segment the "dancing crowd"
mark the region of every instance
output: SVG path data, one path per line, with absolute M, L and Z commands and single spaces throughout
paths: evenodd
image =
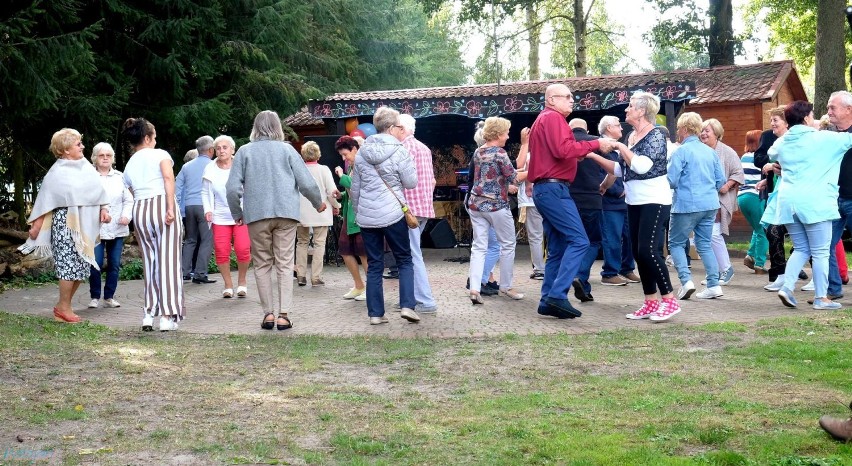
M 841 235 L 852 220 L 852 97 L 845 90 L 831 94 L 826 117 L 815 119 L 812 104 L 799 100 L 769 111 L 770 130 L 747 132 L 742 159 L 724 140 L 721 122 L 686 111 L 677 118 L 674 144 L 666 128 L 655 123 L 660 104 L 656 95 L 638 91 L 630 100 L 624 119 L 631 129 L 627 135 L 617 115 L 603 116 L 593 137 L 584 119 L 569 119 L 575 97 L 567 86 L 555 83 L 545 89 L 544 108 L 530 128 L 520 130 L 520 148 L 514 161 L 506 149 L 511 121 L 490 116 L 477 126 L 464 209 L 469 213 L 473 234 L 467 287 L 471 304 L 484 305 L 483 296 L 499 295 L 517 301 L 526 297 L 514 288 L 516 228 L 509 197 L 515 194 L 530 246 L 531 279 L 542 280 L 537 313 L 566 320 L 583 316 L 569 298 L 570 291 L 581 302 L 593 301 L 591 268 L 600 253 L 604 259 L 599 283 L 610 287 L 641 283 L 643 303 L 626 318 L 665 321 L 680 313 L 684 300 L 720 298 L 735 275 L 725 240 L 735 211 L 740 209 L 753 231 L 744 265 L 770 279 L 764 289 L 777 293 L 784 306 L 798 307 L 793 291 L 809 260 L 814 279 L 802 289 L 815 291 L 810 304 L 816 309 L 837 309 L 846 280 Z M 222 299 L 248 297 L 247 270 L 253 262 L 264 330 L 292 328 L 293 280 L 300 286 L 322 287 L 325 244 L 336 214 L 342 217 L 337 249 L 352 277 L 352 288 L 341 298 L 365 301 L 370 325 L 387 323 L 383 284 L 386 251 L 390 251 L 399 273 L 399 317 L 413 323 L 438 310 L 419 243 L 428 219 L 435 216 L 432 200 L 435 187 L 431 150 L 415 138 L 416 119 L 383 106 L 372 116 L 376 133 L 366 138 L 343 136 L 334 145 L 343 163 L 333 171 L 318 162 L 321 150 L 315 142 L 306 142 L 299 153 L 286 141 L 279 116 L 270 110 L 257 114 L 248 143 L 238 148 L 230 135 L 201 136 L 176 177 L 170 153 L 156 148 L 156 127 L 141 117 L 126 120 L 122 135 L 132 154 L 123 172 L 114 169 L 115 151 L 109 143 L 97 143 L 86 162 L 80 132 L 66 128 L 54 134 L 50 147 L 57 160 L 46 176 L 32 210 L 29 240 L 20 250 L 53 257 L 60 286 L 54 317 L 61 322 L 81 322 L 70 302 L 81 282 L 89 280 L 91 307 L 120 307 L 115 297 L 122 249 L 132 223 L 143 260 L 144 290 L 142 329 L 175 330 L 185 314 L 183 282 L 209 285 L 208 266 L 212 253 L 223 280 Z M 698 292 L 690 267 L 692 244 L 707 273 Z M 785 235 L 794 243 L 789 260 L 784 255 Z M 232 253 L 236 260 L 236 284 L 231 274 Z M 670 278 L 669 265 L 677 272 L 678 285 Z

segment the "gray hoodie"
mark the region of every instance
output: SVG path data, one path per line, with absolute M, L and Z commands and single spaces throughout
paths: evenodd
M 369 136 L 358 152 L 355 161 L 355 168 L 352 173 L 352 184 L 350 193 L 357 224 L 363 228 L 382 228 L 398 222 L 404 215 L 397 198 L 405 203 L 403 188 L 412 190 L 417 184 L 416 168 L 408 152 L 396 138 L 386 133 Z M 392 194 L 382 180 L 388 184 L 395 194 Z

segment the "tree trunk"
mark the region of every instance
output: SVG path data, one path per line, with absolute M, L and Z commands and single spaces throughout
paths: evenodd
M 573 19 L 573 24 L 575 44 L 575 61 L 574 66 L 575 76 L 580 77 L 586 76 L 587 72 L 586 45 L 587 27 L 583 4 L 583 0 L 574 0 Z
M 734 46 L 732 20 L 732 7 L 731 0 L 710 0 L 709 10 L 710 24 L 708 43 L 709 65 L 712 67 L 730 65 L 734 65 Z
M 526 8 L 526 21 L 529 32 L 529 47 L 528 66 L 529 70 L 528 77 L 529 80 L 540 80 L 540 70 L 539 61 L 541 25 L 534 5 L 530 3 Z
M 845 76 L 846 59 L 845 52 L 845 33 L 844 10 L 846 6 L 846 0 L 819 0 L 817 15 L 817 28 L 815 48 L 815 78 L 814 111 L 815 118 L 818 118 L 825 113 L 828 99 L 832 92 L 846 89 Z
M 15 211 L 18 215 L 18 225 L 22 228 L 26 228 L 27 223 L 26 204 L 24 197 L 25 179 L 23 156 L 23 151 L 19 146 L 15 145 L 12 149 L 12 178 L 14 185 L 14 196 L 13 198 Z

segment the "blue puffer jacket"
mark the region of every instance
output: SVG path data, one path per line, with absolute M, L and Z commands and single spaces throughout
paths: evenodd
M 413 189 L 417 184 L 416 169 L 409 153 L 396 138 L 386 133 L 370 136 L 359 150 L 355 160 L 355 168 L 351 174 L 352 182 L 350 194 L 358 225 L 363 228 L 382 228 L 398 222 L 404 215 L 397 198 L 405 204 L 403 189 Z M 392 194 L 382 180 L 386 181 L 396 196 Z

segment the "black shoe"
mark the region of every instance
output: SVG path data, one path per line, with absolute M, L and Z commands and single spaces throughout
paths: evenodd
M 192 276 L 191 274 L 188 274 L 183 276 L 183 281 L 191 281 L 193 277 Z
M 589 302 L 594 301 L 593 296 L 585 291 L 579 279 L 575 279 L 572 284 L 574 288 L 574 294 L 576 298 L 582 302 Z
M 497 291 L 499 291 L 500 288 L 498 283 L 495 281 L 490 281 L 483 284 L 483 287 L 487 287 Z
M 547 304 L 539 304 L 537 311 L 540 315 L 552 316 L 561 319 L 574 319 L 575 316 L 552 307 Z
M 398 279 L 399 277 L 399 272 L 397 271 L 389 271 L 388 273 L 383 275 L 383 278 L 388 279 Z
M 216 281 L 217 280 L 210 279 L 206 276 L 197 276 L 192 278 L 192 283 L 199 284 L 206 284 L 215 283 Z
M 483 296 L 495 296 L 499 294 L 499 290 L 498 290 L 486 285 L 487 284 L 482 284 L 481 288 L 480 293 Z
M 573 307 L 567 299 L 560 299 L 548 297 L 545 302 L 552 310 L 556 311 L 567 318 L 582 317 L 582 312 Z
M 544 278 L 544 273 L 542 272 L 534 272 L 530 275 L 530 279 L 539 280 L 543 280 Z
M 803 271 L 805 270 L 801 270 L 798 276 L 800 280 L 808 280 L 809 278 L 808 274 Z

